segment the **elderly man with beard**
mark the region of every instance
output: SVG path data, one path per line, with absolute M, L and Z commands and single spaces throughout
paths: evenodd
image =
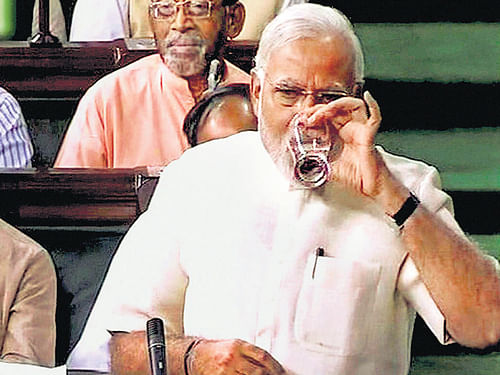
M 437 170 L 421 162 L 390 154 L 373 144 L 382 117 L 376 102 L 368 92 L 361 94 L 363 82 L 363 53 L 347 17 L 333 9 L 311 3 L 289 7 L 266 27 L 261 38 L 251 82 L 251 97 L 258 116 L 259 132 L 246 132 L 196 146 L 165 168 L 148 210 L 133 224 L 116 253 L 73 359 L 89 358 L 88 366 L 106 370 L 110 364 L 113 374 L 146 374 L 148 366 L 144 328 L 148 319 L 160 316 L 166 323 L 170 375 L 252 374 L 349 375 L 407 374 L 410 363 L 410 346 L 415 315 L 417 311 L 442 343 L 454 341 L 473 347 L 484 347 L 498 342 L 500 335 L 500 283 L 498 262 L 482 254 L 466 237 L 452 216 L 450 197 L 440 189 Z M 314 150 L 310 162 L 295 168 L 300 159 L 292 153 L 300 133 L 311 136 L 327 133 L 330 146 Z M 326 161 L 326 179 L 312 185 L 309 172 L 322 170 L 320 160 Z M 313 145 L 302 144 L 302 149 L 314 149 Z M 293 127 L 298 114 L 301 123 Z
M 207 80 L 212 60 L 219 60 L 219 74 L 223 83 L 248 82 L 250 76 L 222 58 L 222 50 L 227 39 L 238 35 L 244 21 L 245 13 L 243 5 L 236 0 L 207 0 L 185 1 L 166 0 L 150 2 L 150 16 L 159 53 L 141 59 L 104 77 L 91 87 L 82 98 L 66 133 L 54 165 L 60 167 L 122 168 L 141 166 L 163 166 L 180 156 L 188 146 L 182 127 L 185 115 L 207 88 Z

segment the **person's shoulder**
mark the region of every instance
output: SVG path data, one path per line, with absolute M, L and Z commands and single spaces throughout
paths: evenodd
M 21 258 L 27 260 L 33 260 L 40 259 L 46 261 L 51 259 L 47 251 L 37 242 L 16 228 L 4 221 L 0 219 L 0 241 L 2 245 L 0 249 L 3 254 L 1 254 L 1 258 Z
M 147 81 L 151 73 L 157 72 L 159 64 L 162 64 L 161 57 L 156 53 L 141 58 L 102 77 L 88 89 L 88 93 L 95 93 L 102 90 L 107 91 L 119 87 L 121 88 L 126 87 L 134 87 L 138 81 L 143 80 Z
M 19 107 L 18 101 L 16 99 L 11 93 L 4 88 L 0 86 L 0 106 L 7 105 L 17 107 L 15 108 Z
M 158 65 L 163 64 L 161 56 L 157 53 L 152 53 L 152 54 L 142 57 L 123 67 L 117 70 L 117 71 L 130 73 L 131 72 L 154 68 L 154 69 L 158 68 Z
M 25 126 L 24 121 L 22 114 L 21 106 L 15 97 L 9 92 L 3 88 L 0 87 L 0 137 L 4 137 L 4 142 L 13 142 L 8 140 L 6 134 L 13 131 L 17 128 L 21 126 Z M 5 152 L 9 152 L 7 149 Z
M 181 175 L 183 181 L 201 179 L 208 181 L 213 181 L 222 176 L 232 175 L 236 178 L 244 166 L 252 165 L 255 160 L 256 154 L 259 147 L 260 138 L 257 131 L 244 131 L 225 138 L 216 139 L 198 145 L 185 151 L 180 158 L 172 162 L 163 170 L 162 175 L 170 178 L 181 179 L 173 176 L 177 176 Z
M 243 131 L 227 137 L 215 139 L 198 145 L 185 151 L 180 159 L 184 159 L 198 163 L 211 163 L 217 160 L 226 160 L 229 164 L 238 163 L 246 159 L 251 159 L 251 156 L 256 152 L 252 151 L 258 145 L 260 140 L 258 132 L 254 131 Z
M 230 197 L 234 197 L 251 188 L 252 181 L 257 181 L 254 177 L 258 172 L 260 143 L 257 132 L 248 131 L 236 134 L 229 137 L 206 142 L 187 150 L 177 159 L 168 164 L 161 173 L 158 184 L 154 193 L 154 206 L 158 208 L 160 212 L 164 212 L 165 207 L 176 207 L 184 212 L 190 212 L 210 202 L 218 202 L 219 198 L 224 201 Z
M 0 87 L 0 103 L 2 103 L 5 99 L 6 98 L 10 97 L 11 95 L 7 90 L 2 87 Z
M 152 69 L 156 70 L 162 62 L 160 55 L 157 53 L 152 54 L 138 59 L 125 66 L 118 69 L 103 77 L 100 81 L 107 79 L 126 78 L 130 78 L 130 75 L 143 74 L 148 71 Z

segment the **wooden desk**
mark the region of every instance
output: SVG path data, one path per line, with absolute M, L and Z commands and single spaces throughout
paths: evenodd
M 0 215 L 8 222 L 19 227 L 91 227 L 128 226 L 146 209 L 157 182 L 157 177 L 151 175 L 146 168 L 126 169 L 83 169 L 0 170 L 0 190 L 3 202 L 0 208 Z

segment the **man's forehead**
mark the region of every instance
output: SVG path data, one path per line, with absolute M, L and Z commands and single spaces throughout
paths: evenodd
M 276 47 L 271 53 L 269 57 L 270 66 L 274 66 L 280 70 L 284 68 L 294 68 L 294 66 L 285 66 L 292 62 L 301 65 L 315 62 L 320 63 L 330 63 L 337 66 L 343 66 L 352 62 L 355 55 L 354 49 L 352 45 L 347 39 L 342 36 L 335 36 L 316 39 L 317 38 L 303 38 L 297 39 Z
M 293 41 L 277 48 L 271 53 L 266 70 L 274 84 L 278 84 L 286 86 L 295 87 L 318 88 L 331 90 L 345 87 L 351 80 L 354 70 L 353 50 L 349 46 L 344 43 L 337 43 L 330 39 L 313 39 L 305 38 Z

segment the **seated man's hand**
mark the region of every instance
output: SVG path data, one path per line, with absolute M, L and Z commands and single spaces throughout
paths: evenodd
M 195 347 L 190 359 L 190 375 L 239 375 L 243 374 L 248 375 L 266 375 L 285 374 L 284 369 L 268 352 L 242 340 L 203 340 Z
M 376 196 L 382 164 L 381 159 L 375 149 L 374 139 L 381 123 L 381 114 L 377 103 L 369 93 L 365 91 L 364 99 L 349 97 L 338 99 L 327 104 L 316 105 L 304 113 L 308 116 L 308 126 L 326 122 L 331 130 L 334 139 L 339 138 L 342 145 L 341 150 L 332 164 L 332 175 L 335 180 L 353 188 L 357 191 L 368 196 Z

